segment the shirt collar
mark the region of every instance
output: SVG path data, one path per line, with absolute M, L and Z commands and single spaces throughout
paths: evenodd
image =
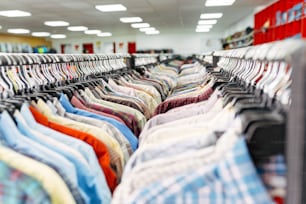
M 60 100 L 59 100 L 62 106 L 67 112 L 74 113 L 76 112 L 76 109 L 71 105 L 70 101 L 69 101 L 67 96 L 63 94 L 61 94 Z
M 20 112 L 22 115 L 27 121 L 29 125 L 33 125 L 37 123 L 36 122 L 33 116 L 30 111 L 29 106 L 29 104 L 28 103 L 24 103 L 21 108 Z

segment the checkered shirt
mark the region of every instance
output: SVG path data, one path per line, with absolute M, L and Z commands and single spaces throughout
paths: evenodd
M 205 165 L 201 168 L 199 168 L 171 176 L 167 179 L 152 183 L 144 188 L 137 190 L 130 195 L 126 201 L 128 203 L 144 203 L 148 204 L 152 203 L 166 203 L 221 203 L 250 204 L 255 203 L 266 204 L 273 203 L 261 181 L 252 162 L 247 149 L 244 138 L 240 138 L 234 146 L 232 150 L 225 154 L 225 156 L 223 160 L 214 165 Z M 117 203 L 116 194 L 113 203 Z

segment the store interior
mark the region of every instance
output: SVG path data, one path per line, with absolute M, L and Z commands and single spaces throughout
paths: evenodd
M 0 15 L 1 28 L 0 32 L 1 52 L 31 52 L 46 53 L 50 52 L 65 53 L 154 53 L 170 53 L 180 54 L 185 56 L 210 51 L 223 49 L 224 47 L 237 48 L 261 43 L 264 41 L 254 39 L 255 34 L 268 35 L 275 27 L 286 23 L 281 19 L 286 18 L 280 13 L 291 10 L 294 14 L 296 9 L 296 17 L 288 16 L 288 23 L 305 15 L 301 8 L 296 8 L 300 1 L 292 1 L 282 8 L 276 8 L 275 4 L 280 4 L 287 1 L 260 0 L 254 1 L 245 0 L 229 1 L 222 5 L 216 1 L 212 4 L 205 4 L 205 0 L 194 0 L 190 1 L 178 0 L 157 1 L 153 0 L 124 0 L 120 1 L 94 0 L 54 0 L 46 2 L 35 0 L 12 0 L 0 2 L 1 12 L 12 11 L 11 13 Z M 109 5 L 112 4 L 120 4 L 123 8 L 113 11 L 100 11 L 97 6 Z M 64 21 L 58 24 L 46 25 L 46 21 Z M 298 36 L 301 32 L 294 31 L 286 37 Z M 260 16 L 264 9 L 270 7 L 273 11 L 269 11 Z M 138 26 L 132 27 L 132 23 L 147 23 Z M 9 29 L 25 29 L 15 31 Z M 268 41 L 278 40 L 275 38 Z M 128 17 L 138 17 L 133 19 Z
M 306 48 L 306 0 L 0 0 L 0 204 L 223 204 L 306 204 Z

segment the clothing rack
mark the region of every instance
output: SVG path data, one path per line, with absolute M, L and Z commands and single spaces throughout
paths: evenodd
M 61 84 L 77 82 L 98 77 L 109 74 L 135 68 L 140 66 L 156 64 L 157 62 L 157 55 L 138 55 L 132 56 L 128 54 L 50 54 L 10 54 L 2 53 L 0 57 L 1 76 L 5 78 L 9 75 L 17 75 L 21 76 L 21 80 L 17 80 L 17 87 L 11 86 L 6 86 L 4 81 L 0 81 L 3 88 L 8 91 L 7 95 L 12 96 L 20 93 L 24 93 L 41 90 L 45 86 L 52 86 L 55 84 Z M 28 79 L 32 79 L 33 84 L 29 85 L 23 78 Z M 35 76 L 30 73 L 34 70 Z
M 286 99 L 273 96 L 266 87 L 261 87 L 265 93 L 279 101 L 283 105 L 289 105 L 290 106 L 287 111 L 286 140 L 285 149 L 287 166 L 288 170 L 287 175 L 287 190 L 286 203 L 306 203 L 306 197 L 305 193 L 306 185 L 306 131 L 305 125 L 306 115 L 306 99 L 305 95 L 306 75 L 306 42 L 299 40 L 287 40 L 289 41 L 278 42 L 243 48 L 223 51 L 217 51 L 197 56 L 198 60 L 202 63 L 209 63 L 213 66 L 217 65 L 222 69 L 229 72 L 240 79 L 244 79 L 238 64 L 236 65 L 238 70 L 227 70 L 228 65 L 231 63 L 231 60 L 241 63 L 254 62 L 279 62 L 289 64 L 292 68 L 291 79 L 292 81 L 290 94 L 291 96 Z M 253 87 L 256 83 L 252 83 Z
M 159 59 L 159 55 L 157 54 L 133 54 L 131 60 L 132 58 L 132 64 L 134 68 L 138 68 L 142 66 L 148 66 L 156 64 L 159 62 L 158 57 Z
M 172 54 L 160 54 L 158 58 L 159 62 L 162 63 L 167 63 L 172 60 L 173 60 L 174 55 Z

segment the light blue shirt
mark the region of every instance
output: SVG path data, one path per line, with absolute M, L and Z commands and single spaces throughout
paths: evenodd
M 67 112 L 79 115 L 97 119 L 102 120 L 108 122 L 118 129 L 126 138 L 129 142 L 131 146 L 133 151 L 134 151 L 137 149 L 138 145 L 138 141 L 136 137 L 127 126 L 112 118 L 107 117 L 93 113 L 83 110 L 77 109 L 79 108 L 74 108 L 69 101 L 66 95 L 62 94 L 59 101 Z
M 55 152 L 56 152 L 63 156 L 71 162 L 75 166 L 78 179 L 78 184 L 81 189 L 85 192 L 87 198 L 84 200 L 89 200 L 88 204 L 89 203 L 102 203 L 102 195 L 98 195 L 98 189 L 99 187 L 97 181 L 89 168 L 88 164 L 84 163 L 78 159 L 72 154 L 64 149 L 58 146 L 54 145 L 48 143 L 48 140 L 44 140 L 34 134 L 31 133 L 31 129 L 28 125 L 24 123 L 21 118 L 15 116 L 15 119 L 17 123 L 17 126 L 20 131 L 23 135 L 36 142 Z
M 58 169 L 60 169 L 67 179 L 72 182 L 74 186 L 78 186 L 78 179 L 76 175 L 76 170 L 74 165 L 64 157 L 57 153 L 49 149 L 26 137 L 20 133 L 10 115 L 5 111 L 0 115 L 0 133 L 2 136 L 2 143 L 7 146 L 17 150 L 21 153 L 28 155 L 34 158 L 40 158 L 45 161 L 51 164 Z M 84 193 L 81 188 L 77 188 L 83 195 Z
M 99 187 L 98 191 L 99 195 L 102 195 L 103 203 L 111 203 L 111 193 L 109 188 L 106 182 L 105 176 L 99 164 L 98 160 L 92 147 L 86 143 L 82 141 L 69 136 L 44 126 L 36 122 L 29 109 L 29 104 L 23 104 L 20 112 L 30 127 L 56 140 L 73 148 L 83 155 L 86 159 L 88 163 L 91 168 L 91 172 L 95 177 L 97 181 Z

